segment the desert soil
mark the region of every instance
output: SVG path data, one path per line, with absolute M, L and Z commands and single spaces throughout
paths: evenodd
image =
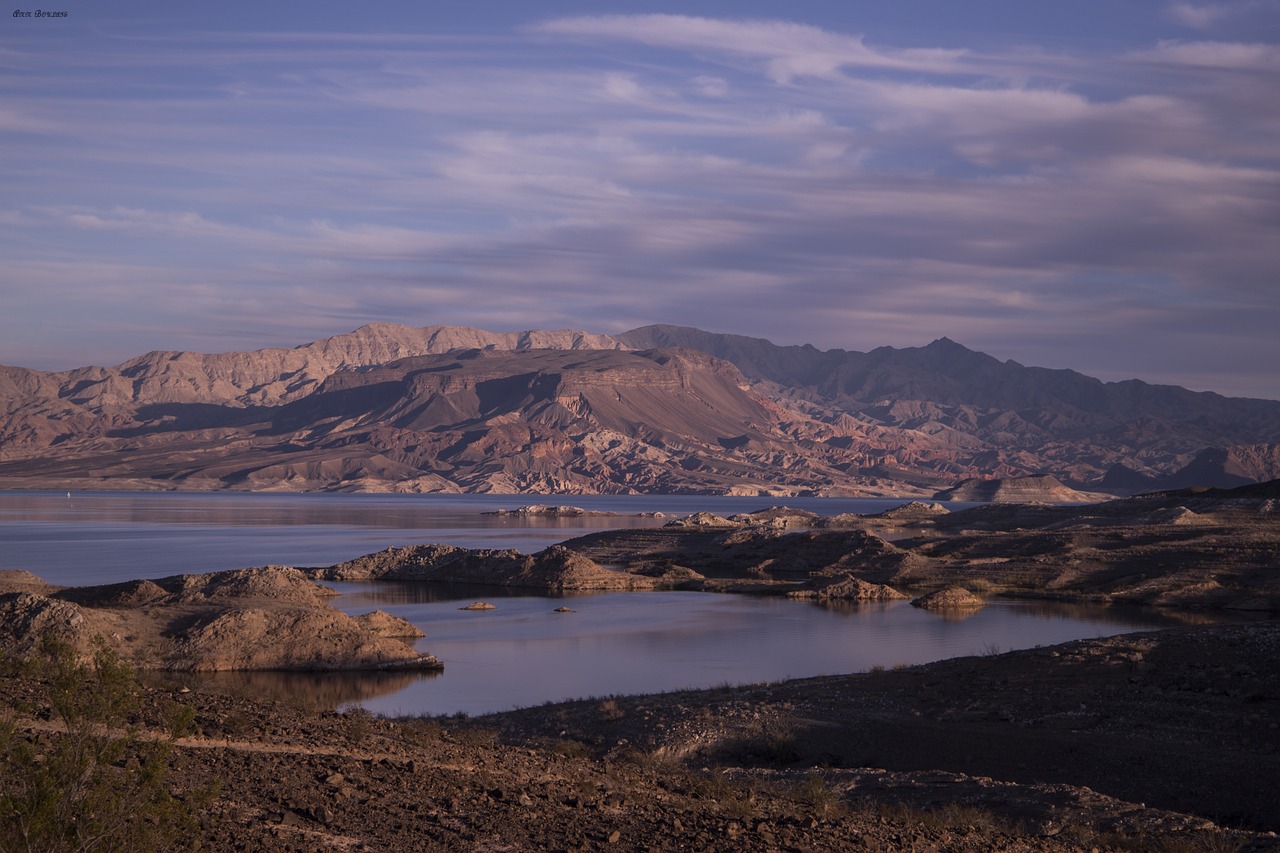
M 170 675 L 146 688 L 139 725 L 159 728 L 160 706 L 177 700 L 195 708 L 194 731 L 176 742 L 169 784 L 183 797 L 216 783 L 216 796 L 199 814 L 199 844 L 213 850 L 974 850 L 1280 850 L 1274 831 L 1280 826 L 1280 624 L 1269 621 L 1246 625 L 1180 628 L 872 673 L 704 691 L 586 700 L 473 719 L 431 718 L 395 720 L 196 689 L 183 693 L 192 675 Z M 0 678 L 4 707 L 25 709 L 18 728 L 32 738 L 57 737 L 41 709 L 44 685 L 30 679 Z

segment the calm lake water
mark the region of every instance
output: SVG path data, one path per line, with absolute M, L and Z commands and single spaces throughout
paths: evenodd
M 780 599 L 679 592 L 602 593 L 549 598 L 484 587 L 393 583 L 334 584 L 343 594 L 335 604 L 351 614 L 381 608 L 414 622 L 428 634 L 417 646 L 445 661 L 444 674 L 225 674 L 215 680 L 233 688 L 335 705 L 357 702 L 378 713 L 481 713 L 565 699 L 852 672 L 1160 627 L 1176 622 L 1159 611 L 999 601 L 961 621 L 909 607 L 908 603 L 826 606 Z M 727 515 L 784 503 L 780 499 L 678 496 L 604 497 L 305 495 L 249 494 L 0 492 L 0 568 L 26 568 L 56 584 L 78 585 L 270 564 L 324 566 L 396 545 L 436 542 L 475 547 L 509 547 L 531 552 L 590 530 L 666 523 L 635 514 L 654 510 L 676 516 L 703 509 Z M 483 513 L 530 503 L 563 503 L 620 513 L 618 517 L 546 520 L 501 518 Z M 785 504 L 825 513 L 882 511 L 901 500 L 785 499 Z M 498 605 L 494 611 L 468 612 L 457 608 L 479 598 Z
M 660 512 L 676 516 L 704 510 L 725 514 L 753 511 L 782 503 L 783 499 L 682 496 L 535 496 L 297 495 L 214 493 L 58 492 L 0 491 L 0 568 L 25 568 L 56 584 L 79 585 L 265 565 L 327 566 L 396 545 L 432 542 L 470 547 L 513 548 L 530 553 L 589 531 L 632 526 L 660 526 L 670 518 L 638 518 L 638 512 Z M 503 518 L 483 513 L 535 503 L 564 504 L 619 513 L 617 517 L 550 519 Z M 876 512 L 904 503 L 900 500 L 791 498 L 785 504 L 827 514 L 843 512 Z

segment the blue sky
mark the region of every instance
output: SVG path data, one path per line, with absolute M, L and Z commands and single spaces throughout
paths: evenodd
M 0 45 L 0 362 L 44 369 L 115 363 L 150 349 L 220 351 L 294 345 L 375 321 L 614 332 L 657 321 L 842 349 L 922 345 L 940 336 L 1025 364 L 1072 368 L 1109 380 L 1133 377 L 1238 395 L 1280 397 L 1280 0 L 1205 2 L 890 2 L 708 3 L 258 3 L 70 2 L 61 19 L 3 18 Z

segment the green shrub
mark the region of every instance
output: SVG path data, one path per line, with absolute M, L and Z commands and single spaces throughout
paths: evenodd
M 795 785 L 795 797 L 801 802 L 810 806 L 816 815 L 824 817 L 834 814 L 839 810 L 840 798 L 821 774 L 816 772 L 809 772 Z
M 0 721 L 0 852 L 180 849 L 182 839 L 193 837 L 191 805 L 171 797 L 166 782 L 170 744 L 167 739 L 142 737 L 128 721 L 142 706 L 133 669 L 99 640 L 89 664 L 79 662 L 71 645 L 47 637 L 30 668 L 31 676 L 47 685 L 50 732 L 23 733 L 12 713 Z

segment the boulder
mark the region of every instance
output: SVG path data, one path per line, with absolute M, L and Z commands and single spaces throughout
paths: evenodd
M 416 639 L 426 637 L 425 633 L 416 626 L 404 619 L 385 612 L 381 610 L 376 610 L 369 613 L 354 617 L 357 623 L 372 633 L 380 637 L 397 638 L 411 638 Z
M 14 592 L 0 595 L 0 650 L 18 657 L 27 656 L 37 649 L 45 635 L 69 643 L 85 652 L 92 629 L 81 608 L 75 604 L 57 600 L 33 592 Z

